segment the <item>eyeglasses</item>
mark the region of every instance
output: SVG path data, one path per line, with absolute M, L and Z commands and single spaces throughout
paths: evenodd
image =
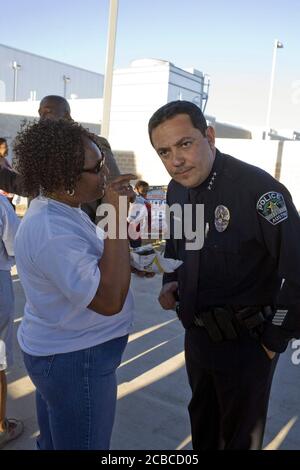
M 102 159 L 98 160 L 94 168 L 88 169 L 83 169 L 82 172 L 85 172 L 95 174 L 99 174 L 100 172 L 103 168 L 105 164 L 105 157 L 102 153 Z

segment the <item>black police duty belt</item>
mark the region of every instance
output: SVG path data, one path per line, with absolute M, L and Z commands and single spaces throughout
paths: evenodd
M 261 334 L 263 325 L 267 319 L 271 319 L 274 315 L 274 309 L 270 306 L 249 306 L 236 308 L 229 306 L 222 307 L 212 307 L 208 310 L 202 311 L 193 317 L 193 322 L 195 326 L 204 327 L 207 331 L 210 337 L 214 342 L 218 342 L 235 339 L 240 336 L 240 326 L 245 327 L 253 336 L 257 337 Z

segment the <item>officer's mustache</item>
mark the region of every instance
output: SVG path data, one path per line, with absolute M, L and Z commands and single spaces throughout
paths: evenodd
M 174 176 L 178 175 L 183 174 L 186 172 L 191 170 L 192 168 L 189 167 L 189 168 L 182 169 L 178 171 L 174 171 L 173 174 Z

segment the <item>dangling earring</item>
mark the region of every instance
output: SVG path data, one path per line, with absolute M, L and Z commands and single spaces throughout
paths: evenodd
M 73 189 L 71 190 L 67 190 L 67 194 L 71 197 L 73 197 L 75 194 L 75 190 Z

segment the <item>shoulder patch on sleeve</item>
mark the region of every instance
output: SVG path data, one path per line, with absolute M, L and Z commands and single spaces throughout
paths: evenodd
M 263 194 L 259 199 L 256 206 L 257 212 L 269 222 L 273 225 L 276 225 L 281 222 L 288 218 L 288 213 L 284 198 L 282 194 L 274 191 L 270 191 L 270 192 Z

